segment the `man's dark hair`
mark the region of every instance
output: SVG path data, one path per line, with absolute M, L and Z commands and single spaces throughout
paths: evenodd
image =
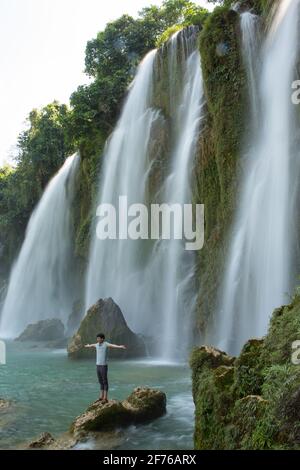
M 96 338 L 98 338 L 105 339 L 105 335 L 102 333 L 98 333 L 100 334 L 97 334 Z

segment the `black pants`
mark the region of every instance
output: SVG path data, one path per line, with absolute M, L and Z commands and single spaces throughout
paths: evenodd
M 108 391 L 108 377 L 107 379 L 108 366 L 106 365 L 97 365 L 97 374 L 98 380 L 100 384 L 101 391 Z

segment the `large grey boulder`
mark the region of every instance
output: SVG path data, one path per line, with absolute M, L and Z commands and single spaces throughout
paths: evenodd
M 18 338 L 16 338 L 16 341 L 59 341 L 64 339 L 65 335 L 64 326 L 60 319 L 52 319 L 42 320 L 36 323 L 28 325 Z
M 96 343 L 96 335 L 101 332 L 105 334 L 107 341 L 116 344 L 124 344 L 128 348 L 125 350 L 119 350 L 115 349 L 109 351 L 110 357 L 117 358 L 129 358 L 145 356 L 146 352 L 144 342 L 142 338 L 134 333 L 130 330 L 118 305 L 110 298 L 98 300 L 88 311 L 86 315 L 83 319 L 77 333 L 71 339 L 68 345 L 68 354 L 71 359 L 88 358 L 95 358 L 95 350 L 84 348 L 84 344 Z
M 77 417 L 71 426 L 70 432 L 77 436 L 91 432 L 105 432 L 114 430 L 132 425 L 145 423 L 163 416 L 166 412 L 166 395 L 162 391 L 149 388 L 140 387 L 135 389 L 127 399 L 122 401 L 111 400 L 107 403 L 103 403 L 98 400 L 91 404 L 83 414 Z

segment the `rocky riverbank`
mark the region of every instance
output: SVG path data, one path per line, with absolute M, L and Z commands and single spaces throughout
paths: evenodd
M 166 414 L 166 395 L 161 391 L 149 388 L 141 387 L 137 387 L 124 401 L 111 400 L 107 403 L 103 403 L 99 400 L 94 402 L 80 415 L 73 421 L 68 434 L 63 435 L 56 438 L 48 432 L 44 432 L 40 436 L 29 443 L 26 447 L 32 449 L 71 449 L 85 441 L 90 437 L 96 440 L 103 440 L 103 448 L 107 448 L 107 442 L 117 441 L 118 437 L 117 433 L 121 428 L 125 428 L 131 425 L 138 425 L 145 424 Z

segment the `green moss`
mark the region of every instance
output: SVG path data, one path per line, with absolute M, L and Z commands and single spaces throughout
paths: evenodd
M 270 323 L 269 332 L 264 342 L 263 359 L 265 363 L 274 364 L 285 364 L 290 363 L 291 351 L 291 345 L 293 341 L 300 339 L 300 296 L 296 295 L 291 304 L 275 310 Z
M 220 282 L 220 277 L 226 253 L 226 240 L 227 230 L 231 222 L 237 196 L 237 173 L 241 144 L 245 129 L 244 111 L 247 100 L 245 91 L 246 75 L 241 55 L 239 15 L 227 7 L 217 7 L 212 14 L 208 17 L 200 34 L 200 46 L 207 113 L 196 162 L 193 190 L 195 203 L 201 203 L 205 205 L 205 244 L 198 257 L 198 269 L 201 280 L 201 286 L 199 294 L 197 316 L 197 330 L 202 330 L 215 310 L 216 295 Z
M 215 449 L 224 448 L 228 442 L 227 437 L 227 425 L 228 409 L 234 402 L 234 394 L 232 393 L 233 371 L 232 364 L 234 359 L 221 352 L 208 347 L 194 349 L 190 362 L 193 373 L 193 394 L 196 408 L 195 417 L 195 428 L 194 435 L 195 447 L 198 449 Z
M 252 339 L 246 343 L 240 355 L 235 362 L 235 381 L 239 396 L 244 396 L 248 394 L 256 395 L 260 394 L 263 381 L 263 369 L 261 357 L 263 346 L 263 340 Z
M 81 158 L 80 169 L 75 192 L 74 211 L 75 237 L 75 253 L 81 262 L 84 269 L 87 259 L 89 249 L 91 224 L 93 214 L 92 213 L 96 203 L 98 188 L 98 181 L 102 160 L 102 155 L 107 135 L 103 133 L 97 132 L 92 139 L 82 142 L 80 149 L 80 154 Z
M 208 322 L 213 322 L 213 316 L 217 308 L 217 300 L 216 292 L 220 291 L 221 280 L 228 249 L 228 239 L 239 194 L 238 185 L 241 161 L 241 153 L 250 125 L 247 113 L 248 101 L 246 72 L 242 58 L 240 15 L 230 9 L 232 2 L 227 1 L 221 6 L 216 8 L 207 18 L 201 31 L 199 44 L 201 56 L 207 112 L 196 161 L 193 186 L 193 203 L 205 204 L 205 243 L 203 248 L 198 254 L 197 273 L 200 284 L 196 316 L 196 329 L 200 333 L 206 329 Z M 243 7 L 261 15 L 261 31 L 265 30 L 271 16 L 270 11 L 276 2 L 272 0 L 243 0 Z
M 234 359 L 213 348 L 203 347 L 195 349 L 191 357 L 194 402 L 196 407 L 195 420 L 195 448 L 200 449 L 300 449 L 300 366 L 291 364 L 292 341 L 300 338 L 300 296 L 296 295 L 291 304 L 274 311 L 268 334 L 261 340 L 254 339 L 247 342 L 238 358 Z
M 230 419 L 233 424 L 234 422 L 234 434 L 231 435 L 234 437 L 234 448 L 249 449 L 253 448 L 253 441 L 250 437 L 255 433 L 258 421 L 264 418 L 268 402 L 260 396 L 254 395 L 248 395 L 236 401 L 230 414 Z
M 269 13 L 271 8 L 275 6 L 276 2 L 278 2 L 278 0 L 246 0 L 246 2 L 253 11 L 257 14 L 262 15 L 264 19 Z
M 169 40 L 172 35 L 183 28 L 183 25 L 179 25 L 177 24 L 166 29 L 162 34 L 157 40 L 156 43 L 156 47 L 161 47 L 165 42 Z

